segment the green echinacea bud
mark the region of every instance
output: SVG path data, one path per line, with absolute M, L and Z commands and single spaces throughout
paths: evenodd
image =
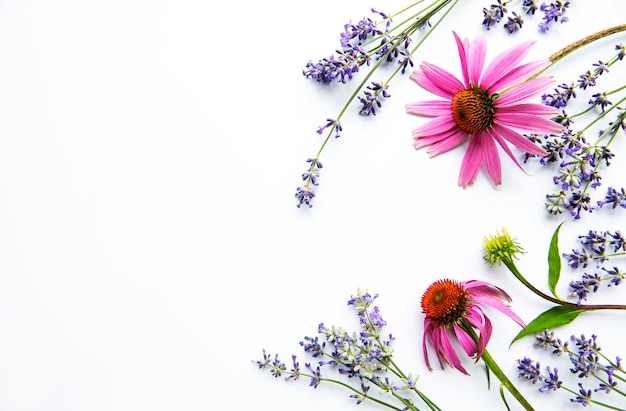
M 511 261 L 517 258 L 516 254 L 522 254 L 526 251 L 517 243 L 516 239 L 512 238 L 506 229 L 502 228 L 501 232 L 496 232 L 496 235 L 484 237 L 483 241 L 484 247 L 484 254 L 483 258 L 492 266 L 496 263 L 500 264 L 504 261 Z

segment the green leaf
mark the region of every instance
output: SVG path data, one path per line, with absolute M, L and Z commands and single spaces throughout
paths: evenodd
M 558 237 L 560 229 L 563 224 L 563 221 L 556 229 L 552 237 L 549 248 L 548 257 L 548 286 L 554 297 L 559 298 L 556 292 L 556 286 L 560 278 L 561 266 L 561 258 L 558 245 Z
M 501 384 L 499 389 L 501 398 L 504 403 L 505 407 L 506 407 L 507 411 L 511 411 L 511 410 L 506 400 L 504 390 L 504 384 Z
M 528 335 L 534 335 L 547 329 L 551 329 L 571 323 L 581 312 L 585 311 L 585 309 L 579 308 L 573 308 L 565 306 L 555 306 L 540 314 L 526 326 L 526 328 L 520 331 L 514 339 L 512 340 L 511 345 L 516 341 Z

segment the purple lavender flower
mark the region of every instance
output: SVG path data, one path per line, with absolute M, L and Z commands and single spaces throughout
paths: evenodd
M 310 209 L 312 206 L 311 201 L 315 196 L 315 191 L 310 188 L 310 185 L 317 186 L 318 184 L 319 172 L 323 165 L 317 158 L 308 158 L 306 163 L 309 163 L 309 167 L 302 175 L 302 179 L 306 183 L 302 186 L 297 188 L 295 196 L 298 200 L 297 208 L 300 208 L 303 204 L 308 206 Z
M 546 329 L 542 332 L 536 334 L 536 340 L 534 344 L 537 347 L 541 347 L 545 349 L 543 350 L 553 349 L 552 354 L 556 354 L 559 355 L 568 351 L 568 342 L 563 343 L 560 338 L 554 338 L 554 332 Z
M 610 283 L 608 284 L 609 288 L 612 285 L 619 286 L 623 281 L 625 275 L 626 277 L 626 273 L 622 273 L 620 268 L 616 267 L 618 266 L 614 266 L 610 269 L 608 269 L 604 267 L 601 269 L 603 270 L 608 274 L 610 279 Z
M 365 115 L 376 115 L 376 109 L 382 107 L 382 102 L 381 97 L 386 98 L 390 97 L 388 90 L 389 85 L 377 82 L 373 82 L 367 86 L 364 92 L 364 96 L 359 96 L 359 100 L 363 105 L 363 106 L 358 114 Z
M 573 83 L 568 85 L 569 84 L 562 83 L 557 86 L 552 94 L 546 94 L 542 95 L 542 99 L 544 104 L 557 108 L 563 108 L 568 104 L 569 100 L 576 97 L 575 87 L 576 87 Z
M 310 363 L 305 363 L 305 366 L 312 376 L 311 377 L 310 385 L 314 388 L 318 387 L 322 380 L 320 368 L 319 364 L 314 370 Z
M 525 14 L 527 14 L 534 15 L 537 9 L 536 2 L 538 1 L 534 0 L 524 0 L 523 2 L 523 6 L 525 9 Z
M 533 360 L 527 357 L 521 360 L 517 360 L 518 364 L 518 371 L 519 369 L 518 377 L 532 382 L 534 384 L 542 379 L 540 371 L 540 363 L 536 361 L 533 365 Z
M 321 135 L 326 129 L 330 128 L 334 133 L 335 138 L 341 137 L 340 136 L 340 134 L 343 130 L 341 123 L 339 120 L 331 118 L 327 118 L 326 121 L 327 121 L 325 125 L 319 127 L 316 132 Z
M 298 207 L 299 209 L 302 204 L 307 205 L 310 209 L 313 205 L 309 203 L 315 196 L 315 192 L 307 186 L 302 186 L 304 187 L 298 187 L 295 195 L 298 200 L 297 208 Z
M 609 72 L 609 64 L 605 62 L 601 61 L 597 61 L 599 62 L 593 64 L 594 68 L 595 66 L 594 74 L 597 76 L 601 75 L 604 73 Z
M 383 33 L 377 26 L 375 22 L 369 18 L 362 18 L 356 25 L 354 24 L 348 23 L 344 25 L 344 32 L 340 36 L 340 45 L 345 48 L 348 47 L 353 39 L 357 39 L 357 44 L 361 45 L 366 41 L 369 36 L 374 37 Z
M 599 383 L 598 388 L 594 389 L 594 392 L 603 391 L 607 394 L 611 393 L 615 388 L 618 384 L 618 383 L 613 377 L 614 368 L 607 368 L 606 370 L 607 376 L 607 380 L 606 382 L 602 381 Z
M 286 365 L 278 359 L 278 355 L 276 354 L 274 358 L 275 359 L 271 361 L 271 367 L 270 372 L 273 376 L 277 378 L 282 375 L 282 372 L 286 370 Z
M 539 25 L 540 30 L 543 32 L 548 31 L 550 23 L 559 21 L 562 23 L 568 22 L 568 18 L 565 16 L 566 10 L 569 7 L 570 3 L 569 1 L 563 3 L 560 1 L 556 1 L 548 4 L 544 3 L 540 6 L 540 10 L 544 13 L 543 21 Z
M 308 78 L 314 79 L 318 82 L 325 83 L 329 83 L 336 80 L 343 83 L 353 78 L 354 74 L 358 72 L 361 65 L 369 61 L 367 55 L 363 53 L 357 46 L 338 53 L 337 58 L 333 56 L 321 59 L 316 63 L 309 61 L 306 65 L 303 71 L 303 75 Z
M 303 341 L 300 342 L 300 345 L 303 347 L 304 351 L 310 354 L 315 358 L 322 356 L 324 355 L 325 342 L 319 343 L 319 337 L 311 337 L 305 336 Z
M 576 398 L 570 399 L 571 402 L 575 402 L 580 404 L 584 406 L 586 406 L 590 405 L 590 401 L 592 396 L 592 391 L 590 390 L 585 390 L 582 383 L 578 383 L 579 389 L 579 395 L 576 396 Z
M 626 209 L 626 191 L 623 187 L 618 190 L 612 187 L 608 187 L 604 200 L 597 201 L 598 206 L 602 207 L 605 205 L 611 205 L 611 208 L 615 209 L 618 205 L 619 206 Z
M 561 387 L 562 382 L 559 378 L 558 373 L 558 369 L 554 368 L 552 372 L 549 366 L 546 367 L 547 377 L 545 376 L 542 378 L 545 385 L 539 388 L 539 392 L 543 393 L 551 390 L 555 391 Z
M 592 99 L 589 100 L 589 104 L 593 106 L 596 106 L 600 107 L 602 113 L 604 113 L 606 107 L 607 107 L 613 103 L 609 100 L 608 99 L 607 94 L 608 93 L 604 92 L 603 93 L 599 93 L 593 94 Z
M 285 379 L 286 381 L 299 379 L 300 375 L 300 370 L 296 355 L 292 355 L 292 361 L 293 365 L 290 371 L 290 375 L 288 375 Z
M 492 4 L 489 9 L 483 8 L 484 19 L 482 24 L 488 30 L 494 25 L 500 22 L 500 21 L 504 16 L 507 12 L 505 5 L 503 5 L 501 0 L 497 0 L 497 4 Z
M 579 192 L 573 192 L 571 197 L 569 201 L 570 214 L 576 219 L 580 219 L 582 211 L 592 212 L 595 208 L 591 206 L 591 198 L 589 194 L 578 191 Z
M 618 52 L 617 57 L 619 60 L 623 60 L 623 59 L 626 54 L 626 48 L 623 44 L 619 44 L 615 46 L 615 50 L 619 51 Z
M 582 90 L 586 90 L 588 87 L 592 87 L 596 85 L 597 77 L 594 73 L 593 75 L 590 71 L 588 71 L 584 74 L 579 76 L 578 83 L 578 87 L 582 89 Z
M 580 305 L 582 301 L 587 301 L 587 295 L 591 292 L 595 292 L 599 289 L 601 278 L 597 273 L 589 274 L 591 273 L 584 273 L 580 281 L 571 281 L 569 286 L 572 290 L 571 295 L 576 296 L 578 299 L 577 304 Z
M 524 22 L 523 21 L 522 16 L 514 12 L 512 12 L 512 17 L 508 16 L 508 20 L 504 25 L 505 29 L 510 33 L 512 33 L 516 32 L 520 29 L 522 28 Z

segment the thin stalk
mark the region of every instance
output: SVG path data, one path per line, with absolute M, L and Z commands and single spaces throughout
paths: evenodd
M 342 386 L 359 395 L 363 395 L 365 399 L 369 400 L 378 404 L 386 407 L 390 409 L 398 411 L 402 411 L 402 409 L 394 406 L 376 398 L 368 396 L 367 394 L 362 392 L 347 384 L 337 380 L 331 379 L 327 379 L 323 378 L 320 380 L 336 384 Z M 312 378 L 313 376 L 302 373 L 299 375 Z M 416 407 L 416 411 L 420 411 L 417 409 Z
M 569 54 L 580 48 L 585 46 L 595 41 L 599 40 L 603 38 L 626 30 L 626 24 L 616 26 L 602 30 L 585 37 L 571 44 L 552 54 L 549 58 L 553 64 L 557 62 Z
M 610 409 L 618 411 L 626 411 L 622 408 L 620 408 L 594 400 L 589 398 L 588 401 L 593 404 L 594 404 Z M 579 393 L 564 386 L 561 386 L 562 389 L 572 394 L 577 396 Z
M 534 411 L 534 408 L 530 404 L 517 389 L 514 385 L 504 373 L 487 350 L 485 348 L 480 357 L 486 365 L 488 372 L 491 371 L 499 379 L 501 383 L 525 409 L 527 411 Z M 476 331 L 468 319 L 463 319 L 459 325 L 467 332 L 478 346 L 479 337 Z M 506 402 L 504 396 L 502 396 L 504 401 Z
M 626 30 L 626 23 L 621 25 L 615 26 L 592 34 L 572 43 L 549 56 L 550 64 L 531 77 L 529 80 L 540 76 L 544 72 L 553 66 L 566 56 L 578 49 L 603 38 Z
M 519 271 L 512 260 L 508 258 L 503 258 L 502 261 L 505 265 L 521 283 L 538 296 L 546 300 L 562 306 L 565 306 L 574 309 L 580 309 L 589 311 L 594 310 L 626 310 L 626 305 L 606 304 L 580 304 L 573 303 L 556 298 L 544 293 L 531 284 Z
M 495 361 L 488 351 L 485 349 L 481 357 L 481 358 L 489 370 L 499 379 L 501 383 L 522 406 L 528 411 L 533 411 L 534 409 L 512 383 L 500 368 Z

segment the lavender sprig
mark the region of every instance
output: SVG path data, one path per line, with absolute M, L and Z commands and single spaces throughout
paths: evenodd
M 424 5 L 421 0 L 394 14 L 389 14 L 371 9 L 376 18 L 363 18 L 357 24 L 347 23 L 339 37 L 340 47 L 332 56 L 320 59 L 316 62 L 309 61 L 302 72 L 304 76 L 323 84 L 335 83 L 346 84 L 356 77 L 363 67 L 367 67 L 367 71 L 336 117 L 327 120 L 326 124 L 318 128 L 318 133 L 327 133 L 316 155 L 310 159 L 308 169 L 303 175 L 303 185 L 297 188 L 295 196 L 298 201 L 297 206 L 312 206 L 311 202 L 315 195 L 315 191 L 312 186 L 317 185 L 308 177 L 315 174 L 321 154 L 331 137 L 338 137 L 343 129 L 340 121 L 350 105 L 357 99 L 361 104 L 360 115 L 376 115 L 384 100 L 390 97 L 390 83 L 396 75 L 405 73 L 407 69 L 413 66 L 412 56 L 429 35 L 457 4 L 459 0 L 431 0 Z M 371 79 L 379 68 L 391 64 L 396 64 L 395 68 L 385 81 L 375 81 Z M 423 31 L 422 36 L 414 43 L 413 37 L 419 31 Z M 431 20 L 441 14 L 436 23 L 431 25 Z
M 509 14 L 508 6 L 513 0 L 497 0 L 497 2 L 490 5 L 489 8 L 483 8 L 483 20 L 482 24 L 486 30 L 490 30 L 494 26 L 504 21 L 502 25 L 509 33 L 514 33 L 520 30 L 524 24 L 524 16 L 533 16 L 539 9 L 543 14 L 542 20 L 537 27 L 542 32 L 547 32 L 552 24 L 557 22 L 564 23 L 568 21 L 568 17 L 565 14 L 570 5 L 570 2 L 555 1 L 550 3 L 543 2 L 539 7 L 539 0 L 524 0 L 520 9 L 513 11 Z
M 438 406 L 416 387 L 418 379 L 411 374 L 405 374 L 393 360 L 393 343 L 395 339 L 392 334 L 385 335 L 383 329 L 387 324 L 382 317 L 379 308 L 373 305 L 378 296 L 359 290 L 347 302 L 356 311 L 360 330 L 356 332 L 349 332 L 342 327 L 330 326 L 320 323 L 318 327 L 318 336 L 312 337 L 306 336 L 300 343 L 304 351 L 317 362 L 305 362 L 305 370 L 301 369 L 296 355 L 292 355 L 292 365 L 290 369 L 279 359 L 278 355 L 271 356 L 263 350 L 263 360 L 252 361 L 260 368 L 267 370 L 276 378 L 283 376 L 286 381 L 308 378 L 310 387 L 316 388 L 322 383 L 332 383 L 346 388 L 357 405 L 366 400 L 393 410 L 418 410 L 413 399 L 406 397 L 413 393 L 432 411 L 442 411 Z M 326 376 L 330 373 L 336 374 L 338 378 Z M 395 402 L 389 403 L 389 397 Z M 341 376 L 348 381 L 340 380 Z
M 599 77 L 610 71 L 610 67 L 623 59 L 623 45 L 616 45 L 617 53 L 607 61 L 597 61 L 592 68 L 581 75 L 574 82 L 559 84 L 552 93 L 546 93 L 542 97 L 545 104 L 560 109 L 561 113 L 555 120 L 565 126 L 561 135 L 526 135 L 530 140 L 540 145 L 549 154 L 539 159 L 539 164 L 543 166 L 558 164 L 557 172 L 553 179 L 554 184 L 558 186 L 558 191 L 546 195 L 545 207 L 551 215 L 556 215 L 567 212 L 576 219 L 580 219 L 583 213 L 589 213 L 608 204 L 613 208 L 626 204 L 619 188 L 609 187 L 603 199 L 592 201 L 592 193 L 603 185 L 602 170 L 611 165 L 614 154 L 609 147 L 616 137 L 625 130 L 626 110 L 620 106 L 626 102 L 626 84 L 611 91 L 598 92 L 591 95 L 586 108 L 574 115 L 566 114 L 565 109 L 572 100 L 596 87 Z M 588 137 L 591 127 L 603 120 L 611 118 L 604 129 L 598 132 L 598 137 L 593 140 Z M 573 126 L 582 116 L 594 114 L 593 119 L 580 129 L 576 131 Z M 555 53 L 552 58 L 555 62 L 571 51 L 566 48 L 564 53 Z M 526 154 L 523 162 L 528 162 L 534 155 Z M 615 104 L 611 101 L 615 96 L 618 100 Z
M 547 329 L 536 334 L 535 346 L 549 350 L 556 356 L 567 355 L 570 363 L 570 376 L 577 376 L 578 380 L 576 389 L 560 379 L 557 368 L 548 366 L 543 369 L 540 364 L 527 357 L 517 360 L 518 378 L 528 381 L 533 384 L 540 383 L 539 392 L 543 393 L 561 390 L 570 394 L 569 402 L 580 404 L 584 406 L 595 405 L 614 410 L 623 410 L 623 405 L 617 406 L 618 400 L 623 404 L 626 393 L 620 387 L 620 383 L 626 383 L 626 375 L 621 364 L 621 358 L 618 356 L 613 360 L 605 355 L 596 341 L 597 337 L 593 334 L 590 339 L 583 335 L 570 337 L 571 345 L 554 336 L 554 332 Z M 616 393 L 611 396 L 612 401 L 608 402 L 607 396 L 612 393 Z M 616 398 L 616 394 L 622 396 Z M 589 389 L 590 384 L 593 388 Z M 597 398 L 602 395 L 601 399 Z
M 570 295 L 578 298 L 577 304 L 587 300 L 588 294 L 597 292 L 603 283 L 609 287 L 621 285 L 626 274 L 621 268 L 614 264 L 614 258 L 626 256 L 626 240 L 620 231 L 602 231 L 590 230 L 587 234 L 578 236 L 581 248 L 574 249 L 569 253 L 563 253 L 562 256 L 567 260 L 567 264 L 573 269 L 586 269 L 592 262 L 596 271 L 592 272 L 585 271 L 579 280 L 573 280 L 568 284 L 571 290 Z

